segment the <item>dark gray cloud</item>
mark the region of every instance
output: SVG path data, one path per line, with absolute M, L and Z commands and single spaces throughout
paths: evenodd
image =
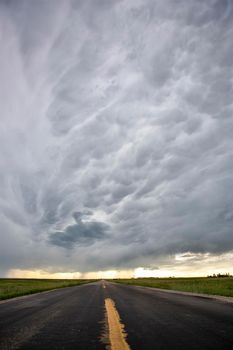
M 89 246 L 93 244 L 96 240 L 102 240 L 107 237 L 107 233 L 109 230 L 109 226 L 105 223 L 93 221 L 90 220 L 89 216 L 91 212 L 89 211 L 83 213 L 81 212 L 76 212 L 72 214 L 76 222 L 75 224 L 69 225 L 62 231 L 58 231 L 51 234 L 49 238 L 49 243 L 58 246 L 70 249 L 76 245 L 82 245 Z M 83 217 L 85 219 L 86 215 L 88 221 L 83 221 Z
M 0 264 L 3 272 L 13 268 L 43 268 L 86 271 L 102 269 L 147 266 L 161 266 L 178 254 L 223 254 L 233 250 L 233 198 L 232 193 L 233 159 L 233 67 L 232 63 L 233 49 L 233 5 L 230 0 L 184 1 L 161 0 L 107 1 L 45 1 L 31 2 L 2 1 L 0 5 L 0 110 L 0 217 L 1 227 Z

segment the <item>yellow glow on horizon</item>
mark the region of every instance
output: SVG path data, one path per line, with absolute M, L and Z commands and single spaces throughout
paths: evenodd
M 80 279 L 82 274 L 80 272 L 76 272 L 52 273 L 42 270 L 25 270 L 17 269 L 13 269 L 8 272 L 7 277 L 10 278 L 27 278 L 52 279 Z
M 83 278 L 92 279 L 96 279 L 94 278 L 101 279 L 105 279 L 124 278 L 129 278 L 133 277 L 133 270 L 106 270 L 106 271 L 88 272 L 83 274 L 82 276 Z
M 83 273 L 76 271 L 78 272 L 67 272 L 51 273 L 47 271 L 38 269 L 39 270 L 29 270 L 13 269 L 8 272 L 7 277 L 10 278 L 24 278 L 55 279 L 104 279 L 125 278 L 129 278 L 133 277 L 133 270 L 111 270 L 92 272 Z
M 168 270 L 148 269 L 141 267 L 134 269 L 134 278 L 138 278 L 143 277 L 147 278 L 148 277 L 169 277 L 173 276 L 176 277 L 176 275 L 173 270 Z

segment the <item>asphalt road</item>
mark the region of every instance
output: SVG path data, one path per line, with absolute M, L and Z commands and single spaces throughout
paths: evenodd
M 218 350 L 233 349 L 233 305 L 214 300 L 168 293 L 145 288 L 121 285 L 105 282 L 97 282 L 95 283 L 38 294 L 5 302 L 0 304 L 0 350 L 22 349 L 29 350 L 78 349 L 82 350 L 103 349 L 107 347 L 100 338 L 106 330 L 104 323 L 106 319 L 105 314 L 104 299 L 111 298 L 114 302 L 117 310 L 127 333 L 127 341 L 131 349 L 144 350 L 179 349 Z

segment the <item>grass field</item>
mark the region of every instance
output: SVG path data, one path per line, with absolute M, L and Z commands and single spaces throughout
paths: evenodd
M 0 279 L 0 300 L 11 298 L 24 295 L 31 294 L 43 291 L 60 288 L 74 286 L 95 281 L 93 280 L 78 280 L 46 279 Z
M 233 277 L 219 278 L 210 278 L 202 277 L 200 278 L 148 278 L 126 279 L 115 279 L 114 282 L 135 285 L 150 287 L 188 292 L 209 294 L 214 295 L 230 296 L 233 297 Z

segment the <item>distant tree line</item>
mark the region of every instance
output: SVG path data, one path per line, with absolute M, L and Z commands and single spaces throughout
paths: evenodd
M 211 278 L 220 278 L 233 277 L 230 273 L 221 274 L 221 273 L 216 274 L 214 273 L 213 275 L 209 275 L 206 277 Z

